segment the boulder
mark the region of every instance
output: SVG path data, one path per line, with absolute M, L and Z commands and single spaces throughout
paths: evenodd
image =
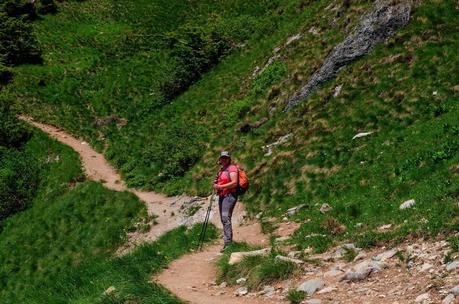
M 247 287 L 241 287 L 237 289 L 235 293 L 236 296 L 243 296 L 248 294 L 248 290 Z
M 455 299 L 455 296 L 453 294 L 449 294 L 443 299 L 442 304 L 453 304 Z
M 275 293 L 275 288 L 271 286 L 264 286 L 263 290 L 261 290 L 258 294 L 258 295 L 262 295 L 269 298 L 273 297 Z
M 371 259 L 375 260 L 373 261 L 378 261 L 383 262 L 388 259 L 392 258 L 396 253 L 396 251 L 392 249 L 393 250 L 386 251 L 382 253 L 381 253 Z
M 448 292 L 454 295 L 455 296 L 459 295 L 459 285 L 458 285 L 454 287 Z
M 366 278 L 372 274 L 373 273 L 380 272 L 382 269 L 387 267 L 388 266 L 383 263 L 378 261 L 365 261 L 358 264 L 354 267 L 354 271 L 350 270 L 345 273 L 341 280 L 353 282 L 362 280 Z
M 254 250 L 256 251 L 242 252 L 235 252 L 231 254 L 229 261 L 229 265 L 233 265 L 239 263 L 244 257 L 253 256 L 266 256 L 271 252 L 271 248 L 264 248 L 266 249 Z
M 321 289 L 322 287 L 326 285 L 326 282 L 320 279 L 312 279 L 302 283 L 302 284 L 297 287 L 297 291 L 301 291 L 306 293 L 310 296 L 314 294 L 317 290 Z
M 429 293 L 425 293 L 423 294 L 422 294 L 417 297 L 416 296 L 415 303 L 425 303 L 429 301 L 430 301 L 430 295 Z
M 452 271 L 458 268 L 459 268 L 459 260 L 455 260 L 457 261 L 454 261 L 450 263 L 446 266 L 446 270 L 448 271 Z
M 419 267 L 419 271 L 422 272 L 426 272 L 430 270 L 431 268 L 432 270 L 433 265 L 429 263 L 424 263 L 423 265 Z
M 399 209 L 402 210 L 410 208 L 416 204 L 416 201 L 413 199 L 411 199 L 406 201 L 400 205 Z

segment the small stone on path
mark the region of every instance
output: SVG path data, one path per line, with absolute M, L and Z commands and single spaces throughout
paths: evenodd
M 240 278 L 236 280 L 236 283 L 240 285 L 245 283 L 247 280 L 246 278 Z
M 443 299 L 442 304 L 453 304 L 455 299 L 455 296 L 453 294 L 449 294 Z
M 275 258 L 276 260 L 281 261 L 293 263 L 299 265 L 304 264 L 304 261 L 297 259 L 283 256 L 279 255 L 278 254 Z
M 219 286 L 219 288 L 226 288 L 227 286 L 227 282 L 222 282 Z
M 416 296 L 415 303 L 425 303 L 429 301 L 430 299 L 430 295 L 429 293 L 425 293 L 423 294 L 422 294 L 417 297 Z
M 454 287 L 448 292 L 456 296 L 459 295 L 459 285 L 458 285 Z
M 446 266 L 446 270 L 448 271 L 452 271 L 458 268 L 459 268 L 459 260 L 455 261 L 454 261 L 450 263 Z
M 248 294 L 248 290 L 247 287 L 241 287 L 237 289 L 235 293 L 236 296 L 243 296 Z
M 311 299 L 309 300 L 308 300 L 304 303 L 309 304 L 320 304 L 322 303 L 320 299 Z
M 242 252 L 235 252 L 231 254 L 228 264 L 231 265 L 233 265 L 239 263 L 244 257 L 251 256 L 264 256 L 268 255 L 271 251 L 271 248 L 264 248 L 266 249 L 254 250 L 256 251 Z
M 324 294 L 329 293 L 338 289 L 334 287 L 327 287 L 325 288 L 324 288 L 316 293 L 320 294 Z
M 356 257 L 355 255 L 354 262 L 357 261 L 365 259 L 367 256 L 368 255 L 364 252 L 362 251 L 358 253 Z
M 396 251 L 394 250 L 391 250 L 384 252 L 374 257 L 373 258 L 374 261 L 379 261 L 383 262 L 388 259 L 392 258 L 396 253 Z
M 297 291 L 301 291 L 307 293 L 309 296 L 314 294 L 316 291 L 324 286 L 325 286 L 326 282 L 320 279 L 312 279 L 302 283 L 302 284 L 297 287 Z
M 257 294 L 261 295 L 265 295 L 264 296 L 269 298 L 273 296 L 275 293 L 275 288 L 271 286 L 264 286 L 263 290 L 262 290 Z
M 425 272 L 429 270 L 433 267 L 433 265 L 429 263 L 424 263 L 419 269 L 420 272 Z

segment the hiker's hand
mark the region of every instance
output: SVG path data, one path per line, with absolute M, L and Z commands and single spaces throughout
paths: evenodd
M 214 189 L 217 190 L 221 190 L 221 186 L 219 185 L 214 183 L 213 186 Z

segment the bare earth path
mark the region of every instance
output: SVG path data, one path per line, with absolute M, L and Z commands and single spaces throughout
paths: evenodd
M 103 155 L 95 151 L 84 141 L 80 140 L 53 126 L 33 121 L 31 117 L 21 116 L 20 118 L 45 132 L 58 141 L 71 147 L 80 155 L 86 176 L 90 179 L 101 182 L 109 189 L 117 191 L 130 191 L 146 204 L 149 215 L 154 216 L 156 224 L 152 225 L 149 231 L 145 233 L 135 232 L 129 235 L 127 244 L 118 250 L 117 254 L 124 254 L 142 242 L 153 241 L 163 234 L 181 225 L 192 225 L 201 221 L 204 217 L 208 200 L 200 198 L 193 198 L 185 196 L 169 197 L 153 192 L 146 192 L 128 188 L 119 175 L 105 159 Z M 169 268 L 156 277 L 155 281 L 171 291 L 186 302 L 203 304 L 212 303 L 232 304 L 243 303 L 274 303 L 266 299 L 252 298 L 239 298 L 234 296 L 234 289 L 228 288 L 219 289 L 217 294 L 216 290 L 211 287 L 209 283 L 215 280 L 216 271 L 215 262 L 219 255 L 220 244 L 206 247 L 203 251 L 186 255 L 172 263 Z M 268 244 L 268 240 L 262 233 L 258 223 L 243 226 L 241 223 L 244 215 L 244 210 L 242 204 L 238 204 L 233 217 L 233 221 L 236 227 L 235 232 L 235 240 L 244 241 L 258 245 Z M 187 211 L 190 207 L 198 205 L 202 208 L 192 216 L 188 216 Z M 220 226 L 218 218 L 212 210 L 211 220 L 216 226 Z

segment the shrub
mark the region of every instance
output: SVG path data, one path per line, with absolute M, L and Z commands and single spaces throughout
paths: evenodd
M 1 5 L 0 7 L 2 11 L 4 11 L 8 16 L 13 17 L 26 17 L 30 19 L 37 17 L 34 4 L 32 1 L 24 0 L 2 0 L 1 2 L 0 0 Z
M 287 297 L 288 300 L 293 304 L 300 304 L 306 297 L 306 293 L 292 289 L 293 290 L 289 290 Z
M 8 83 L 11 79 L 13 75 L 12 71 L 11 69 L 4 66 L 0 65 L 0 85 Z
M 145 150 L 143 159 L 150 163 L 156 164 L 153 170 L 157 171 L 159 181 L 168 180 L 182 176 L 189 170 L 201 156 L 202 142 L 200 135 L 205 132 L 203 129 L 186 122 L 177 122 L 172 124 L 166 129 L 164 129 L 153 138 L 149 147 Z
M 11 148 L 17 148 L 22 145 L 30 138 L 31 134 L 17 118 L 11 109 L 11 105 L 8 101 L 0 99 L 0 147 Z
M 0 222 L 11 215 L 26 208 L 29 203 L 34 197 L 39 181 L 39 173 L 37 161 L 32 155 L 11 149 L 8 151 L 4 151 L 0 161 Z
M 161 85 L 161 91 L 166 100 L 170 100 L 177 96 L 184 91 L 193 83 L 199 79 L 202 74 L 218 63 L 219 59 L 230 49 L 229 41 L 213 29 L 187 24 L 175 31 L 166 33 L 164 41 L 171 50 L 171 54 L 175 61 L 177 66 L 176 72 L 166 81 Z
M 42 15 L 49 14 L 55 14 L 57 11 L 57 6 L 54 0 L 39 0 L 36 5 L 36 9 L 37 13 Z
M 4 13 L 0 13 L 0 41 L 3 41 L 0 45 L 0 64 L 9 65 L 14 65 L 26 63 L 41 63 L 41 52 L 36 39 L 32 33 L 31 26 L 22 21 L 22 19 L 10 17 Z

